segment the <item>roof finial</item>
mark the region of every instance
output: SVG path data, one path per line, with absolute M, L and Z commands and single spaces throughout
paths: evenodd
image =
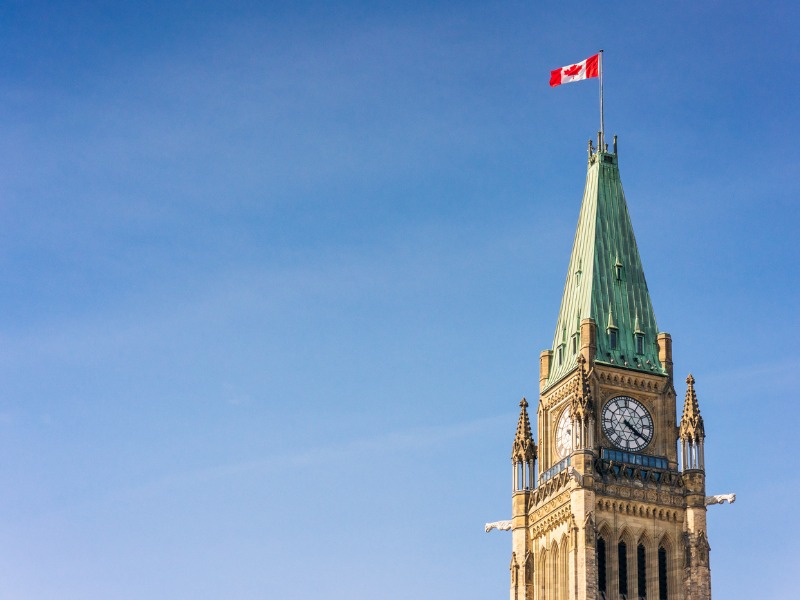
M 613 138 L 613 151 L 614 155 L 617 155 L 617 135 L 614 135 Z
M 593 146 L 593 142 L 590 138 L 588 142 L 588 156 L 590 160 L 594 150 Z

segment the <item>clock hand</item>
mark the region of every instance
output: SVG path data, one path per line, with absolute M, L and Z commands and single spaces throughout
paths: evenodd
M 624 424 L 634 433 L 638 436 L 644 439 L 645 439 L 645 436 L 626 419 L 624 419 Z

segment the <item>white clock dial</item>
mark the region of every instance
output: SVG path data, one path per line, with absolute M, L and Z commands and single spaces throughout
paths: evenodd
M 556 451 L 559 457 L 563 458 L 570 454 L 572 449 L 572 423 L 569 414 L 569 409 L 567 408 L 562 413 L 557 425 L 556 432 Z
M 615 446 L 623 450 L 636 451 L 643 449 L 651 442 L 654 431 L 652 417 L 645 407 L 635 399 L 625 396 L 620 396 L 612 399 L 604 406 L 602 413 L 602 425 L 604 433 Z

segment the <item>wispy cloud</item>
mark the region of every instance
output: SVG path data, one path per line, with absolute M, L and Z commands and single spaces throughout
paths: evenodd
M 324 456 L 326 464 L 344 463 L 357 457 L 368 455 L 384 455 L 436 447 L 453 441 L 473 438 L 499 426 L 507 426 L 513 415 L 505 414 L 485 418 L 436 426 L 418 427 L 388 432 L 327 445 L 312 446 L 300 452 L 284 453 L 237 462 L 206 467 L 169 475 L 138 487 L 119 491 L 124 496 L 136 496 L 158 494 L 166 489 L 197 485 L 219 480 L 233 479 L 258 473 L 262 474 L 318 464 L 320 456 Z

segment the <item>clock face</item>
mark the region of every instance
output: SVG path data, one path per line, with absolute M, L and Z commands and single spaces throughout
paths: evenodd
M 636 451 L 643 449 L 651 442 L 654 432 L 652 417 L 644 406 L 639 402 L 627 396 L 620 396 L 612 399 L 603 407 L 602 418 L 602 425 L 604 433 L 615 446 L 623 450 Z
M 567 408 L 562 413 L 557 425 L 556 434 L 556 451 L 560 458 L 563 458 L 570 454 L 572 447 L 572 423 L 569 417 L 569 409 Z

